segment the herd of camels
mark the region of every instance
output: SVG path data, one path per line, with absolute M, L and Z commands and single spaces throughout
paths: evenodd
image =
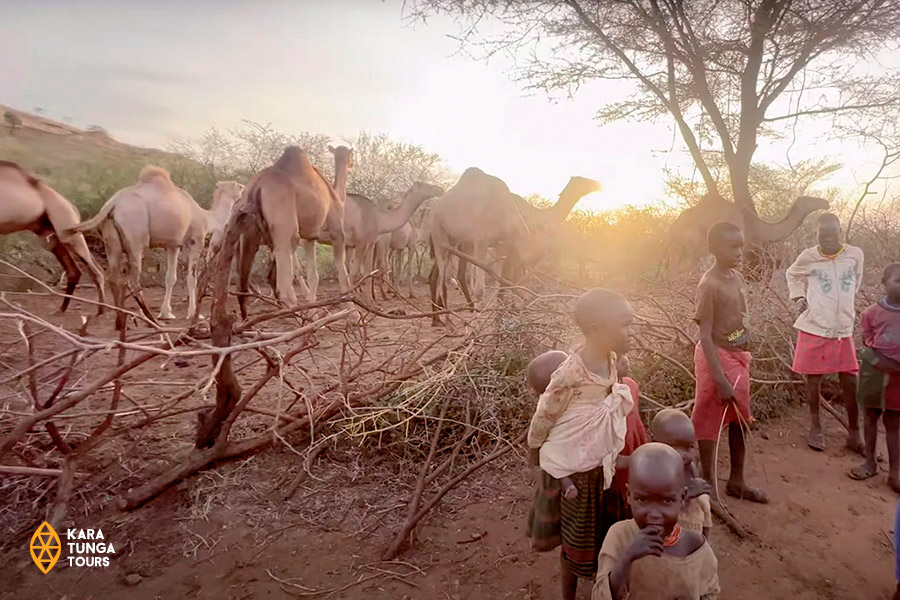
M 298 304 L 294 275 L 300 273 L 299 245 L 304 247 L 306 277 L 296 277 L 302 298 L 315 302 L 319 280 L 315 248 L 319 242 L 331 244 L 341 293 L 349 292 L 375 268 L 384 273 L 405 274 L 411 297 L 414 249 L 421 240 L 428 239 L 434 259 L 430 279 L 434 326 L 443 324 L 438 313 L 447 307 L 447 280 L 452 256 L 457 258 L 456 281 L 470 305 L 484 297 L 485 271 L 477 267 L 470 276 L 468 262 L 487 266 L 489 251 L 502 263 L 502 277 L 513 281 L 549 251 L 554 229 L 563 223 L 579 199 L 601 188 L 593 179 L 572 176 L 554 205 L 540 210 L 509 190 L 501 179 L 469 167 L 448 191 L 430 183 L 416 182 L 393 209 L 384 209 L 364 196 L 347 192 L 348 171 L 353 167 L 353 150 L 344 146 L 329 149 L 334 157 L 334 181 L 329 183 L 301 148 L 290 145 L 273 165 L 260 171 L 246 187 L 232 180 L 217 183 L 210 210 L 204 209 L 160 167 L 146 166 L 135 183 L 112 196 L 95 216 L 82 223 L 75 205 L 16 163 L 0 160 L 0 234 L 32 230 L 56 257 L 66 273 L 66 295 L 59 311 L 65 311 L 81 276 L 77 260 L 84 264 L 97 289 L 99 314 L 105 302 L 104 275 L 91 256 L 83 232 L 100 229 L 105 244 L 108 268 L 106 275 L 116 306 L 123 307 L 128 286 L 149 317 L 140 292 L 141 261 L 146 248 L 165 248 L 167 255 L 164 298 L 157 318 L 174 319 L 171 302 L 181 250 L 187 257 L 188 318 L 197 317 L 197 264 L 216 253 L 235 207 L 249 202 L 256 203 L 263 223 L 241 234 L 237 262 L 239 301 L 244 317 L 251 268 L 260 244 L 269 246 L 274 258 L 270 278 L 276 298 L 290 306 Z M 717 221 L 730 221 L 746 231 L 749 246 L 757 247 L 789 237 L 812 211 L 828 209 L 828 201 L 806 195 L 794 201 L 785 219 L 771 224 L 712 193 L 674 219 L 669 232 L 669 268 L 674 274 L 685 264 L 693 265 L 706 251 L 706 230 Z M 433 198 L 427 218 L 416 228 L 410 219 L 425 201 Z M 369 298 L 374 301 L 374 283 Z

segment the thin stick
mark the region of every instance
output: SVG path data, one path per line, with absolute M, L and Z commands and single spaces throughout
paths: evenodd
M 59 469 L 50 469 L 26 467 L 6 465 L 0 465 L 0 473 L 12 475 L 29 476 L 58 477 L 62 475 L 63 471 Z

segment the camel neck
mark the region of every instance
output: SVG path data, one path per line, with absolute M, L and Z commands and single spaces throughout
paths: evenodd
M 547 209 L 546 213 L 549 217 L 549 221 L 560 222 L 564 221 L 568 216 L 581 197 L 577 194 L 566 189 L 560 194 L 556 203 Z
M 347 197 L 347 171 L 346 166 L 337 164 L 335 166 L 335 177 L 333 186 L 341 201 L 345 202 Z
M 411 220 L 410 219 L 420 205 L 424 202 L 424 198 L 417 196 L 408 194 L 403 199 L 399 206 L 392 210 L 383 209 L 379 208 L 380 215 L 378 221 L 380 235 L 398 230 Z

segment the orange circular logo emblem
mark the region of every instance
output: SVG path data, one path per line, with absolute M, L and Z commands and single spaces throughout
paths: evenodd
M 32 559 L 45 575 L 53 568 L 59 558 L 61 553 L 61 544 L 60 539 L 55 531 L 49 523 L 45 520 L 32 536 L 30 544 L 30 551 Z

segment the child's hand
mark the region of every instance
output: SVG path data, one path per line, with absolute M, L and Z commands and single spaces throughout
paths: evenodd
M 711 494 L 712 490 L 710 484 L 702 478 L 692 478 L 688 483 L 687 487 L 686 500 L 691 500 L 705 494 Z
M 528 454 L 528 458 L 527 458 L 529 466 L 538 466 L 540 463 L 540 448 L 529 448 Z
M 663 542 L 663 529 L 659 526 L 649 526 L 649 525 L 639 531 L 627 548 L 624 555 L 625 560 L 629 563 L 646 556 L 662 556 L 664 547 Z
M 732 404 L 736 402 L 734 387 L 725 379 L 721 380 L 723 381 L 718 382 L 717 386 L 719 394 L 720 400 L 723 404 Z
M 808 303 L 806 297 L 799 297 L 793 299 L 794 301 L 798 316 L 808 310 Z

